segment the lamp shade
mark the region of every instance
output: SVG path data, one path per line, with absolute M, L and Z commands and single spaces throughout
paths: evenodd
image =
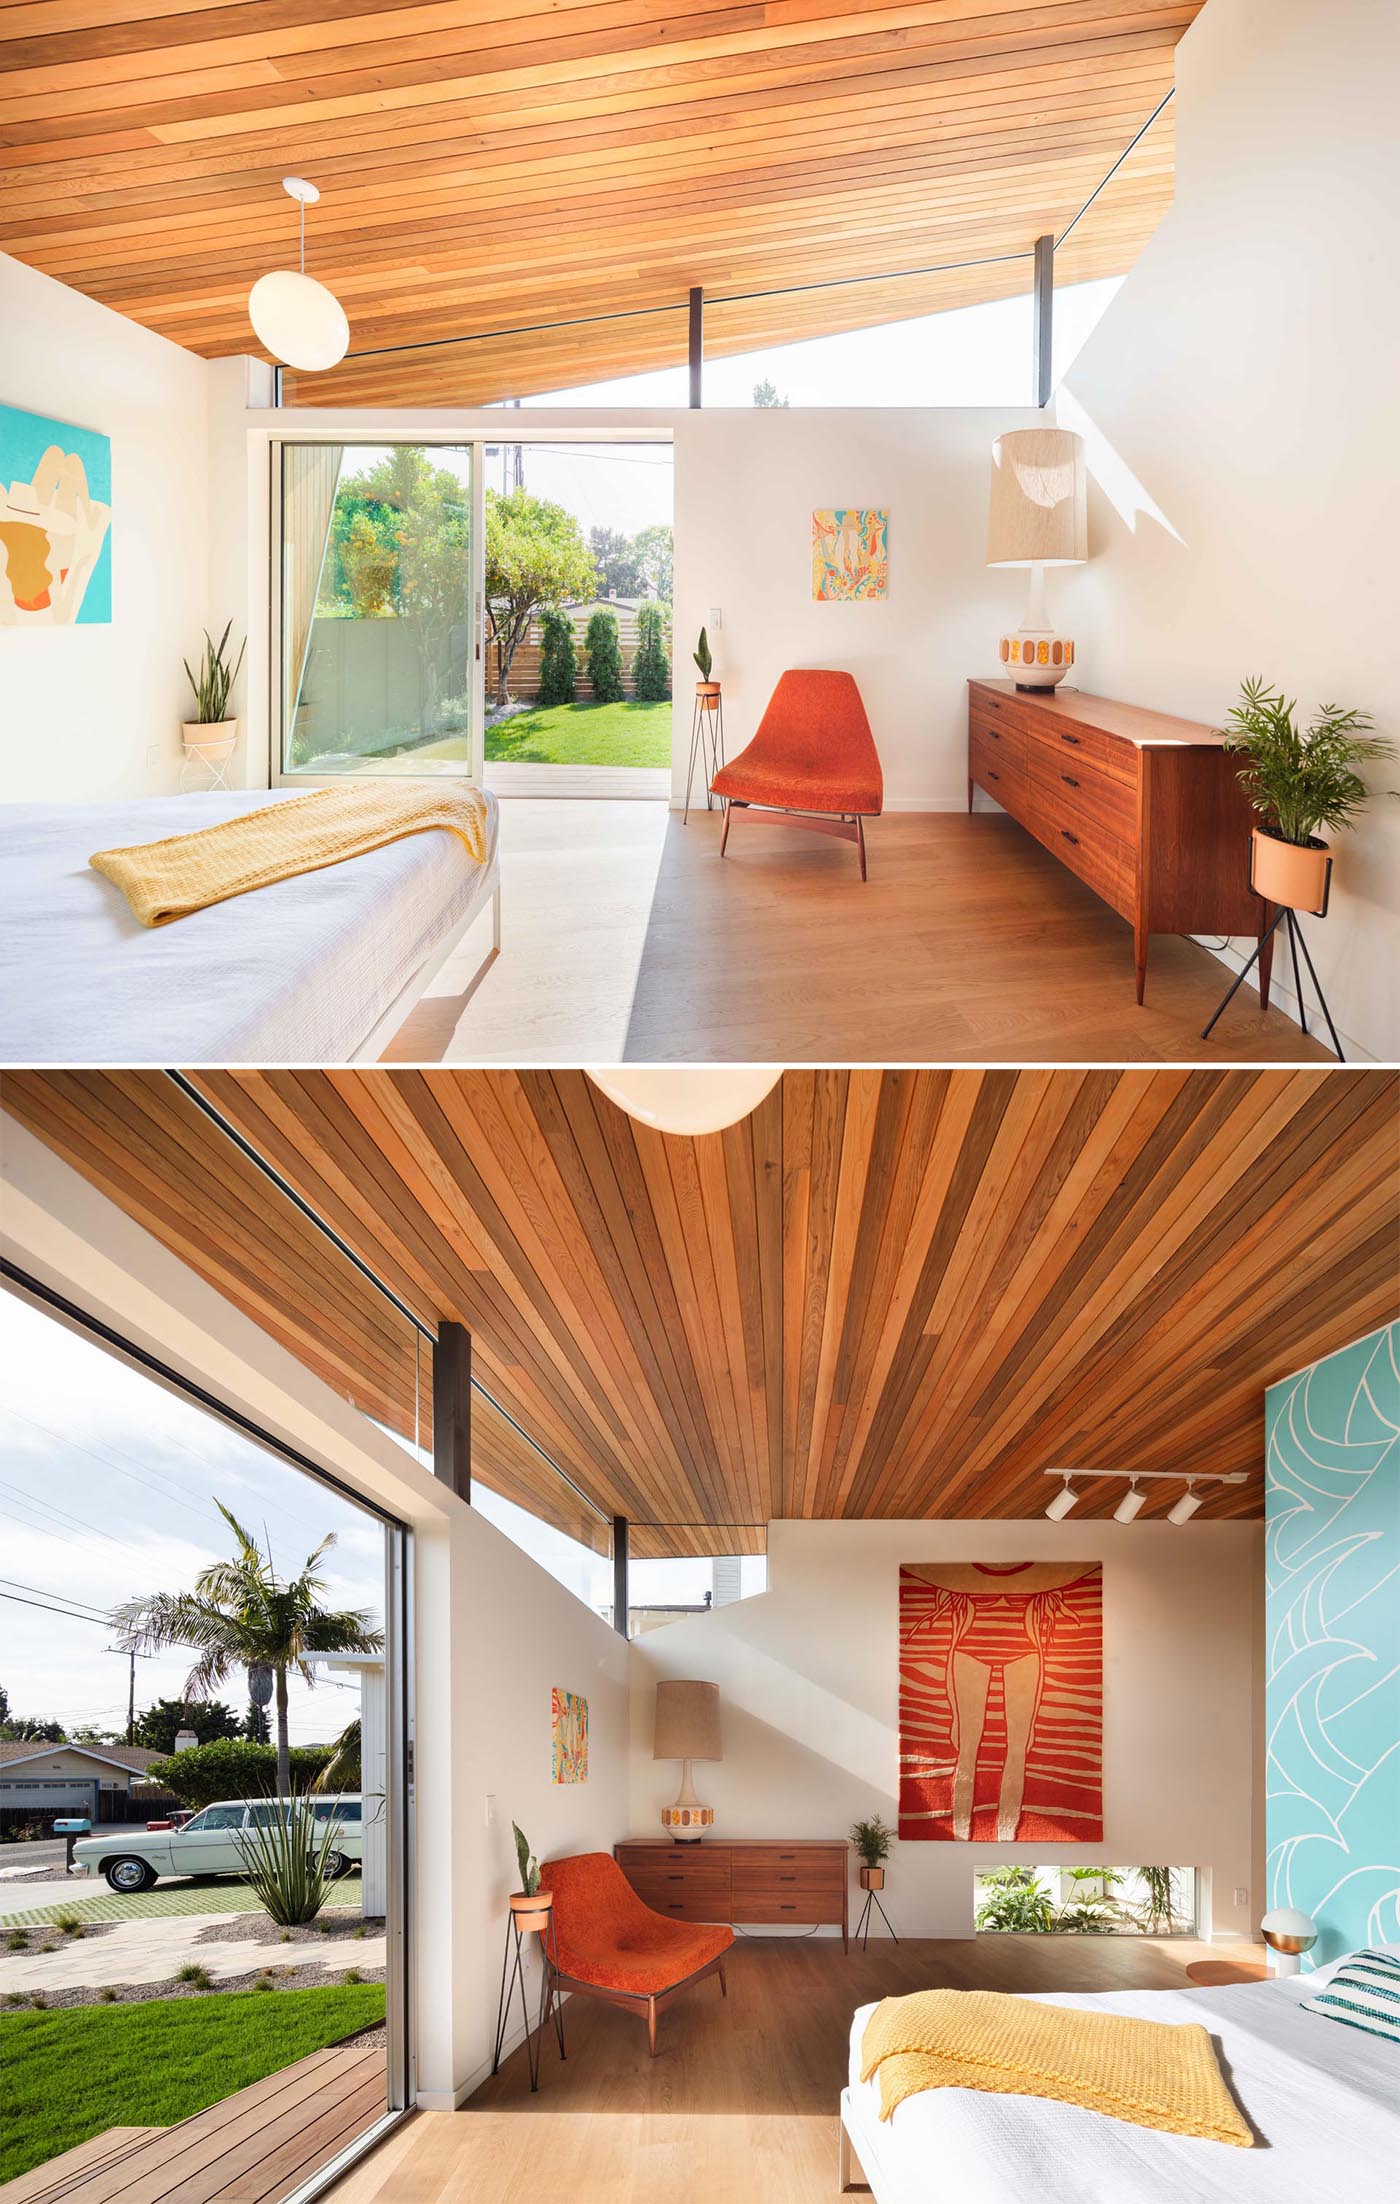
M 996 566 L 1062 565 L 1083 562 L 1087 557 L 1087 526 L 1083 440 L 1076 433 L 1056 428 L 1037 428 L 1006 432 L 994 443 L 987 555 L 986 564 Z
M 1288 1907 L 1275 1907 L 1265 1913 L 1260 1923 L 1260 1930 L 1266 1941 L 1275 1948 L 1287 1952 L 1307 1950 L 1315 1942 L 1318 1932 L 1315 1921 L 1299 1909 Z
M 719 1760 L 723 1759 L 719 1715 L 719 1686 L 703 1680 L 663 1680 L 657 1683 L 653 1759 L 700 1759 Z
M 249 294 L 248 311 L 255 333 L 270 352 L 284 364 L 308 373 L 334 367 L 344 356 L 349 344 L 349 322 L 338 300 L 324 285 L 298 271 L 276 270 L 259 278 Z
M 587 1067 L 589 1078 L 616 1104 L 638 1120 L 666 1133 L 693 1136 L 720 1131 L 752 1113 L 781 1077 L 781 1066 L 710 1066 L 689 1067 Z

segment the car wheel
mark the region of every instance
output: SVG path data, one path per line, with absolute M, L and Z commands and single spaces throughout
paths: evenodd
M 332 1880 L 339 1880 L 350 1872 L 352 1864 L 345 1854 L 332 1850 L 325 1857 L 325 1875 Z
M 126 1856 L 104 1863 L 103 1872 L 111 1890 L 123 1895 L 139 1893 L 153 1887 L 159 1879 L 156 1870 L 147 1862 L 137 1857 Z

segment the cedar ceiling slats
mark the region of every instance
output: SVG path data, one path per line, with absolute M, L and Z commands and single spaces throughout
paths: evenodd
M 640 0 L 256 0 L 225 6 L 46 0 L 0 12 L 0 243 L 23 259 L 209 357 L 256 349 L 245 307 L 252 280 L 294 253 L 295 214 L 277 186 L 289 169 L 312 175 L 325 195 L 308 222 L 309 266 L 343 297 L 357 354 L 421 343 L 444 350 L 350 361 L 322 376 L 287 378 L 295 403 L 476 403 L 674 363 L 685 357 L 682 315 L 621 322 L 620 309 L 682 306 L 687 291 L 775 293 L 714 306 L 706 322 L 712 357 L 1012 295 L 1027 288 L 1034 237 L 1064 229 L 1171 87 L 1174 47 L 1202 0 L 920 0 L 898 7 L 871 0 L 696 0 L 677 8 Z M 1062 281 L 1124 271 L 1171 200 L 1172 144 L 1169 108 L 1069 242 Z M 570 330 L 533 330 L 533 324 L 613 316 Z M 852 288 L 802 290 L 851 275 L 868 279 Z
M 638 1553 L 758 1550 L 770 1516 L 1023 1516 L 1041 1512 L 1046 1468 L 1246 1472 L 1248 1482 L 1205 1500 L 1218 1518 L 1261 1513 L 1264 1385 L 1393 1316 L 1397 1301 L 1397 1077 L 1380 1071 L 790 1071 L 753 1116 L 717 1137 L 678 1140 L 632 1122 L 576 1071 L 387 1071 L 202 1073 L 198 1082 L 221 1112 L 426 1322 L 463 1321 L 485 1388 L 606 1515 L 630 1516 Z M 426 1391 L 405 1322 L 169 1080 L 154 1072 L 18 1073 L 5 1081 L 8 1108 L 345 1396 L 390 1426 L 426 1441 Z M 473 1437 L 480 1480 L 573 1533 L 597 1538 L 586 1511 L 507 1421 L 482 1403 Z M 1122 1489 L 1089 1478 L 1085 1512 L 1110 1510 Z

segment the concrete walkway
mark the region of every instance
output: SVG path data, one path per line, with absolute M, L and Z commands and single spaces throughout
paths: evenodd
M 185 1963 L 195 1962 L 219 1979 L 265 1968 L 317 1964 L 335 1975 L 354 1967 L 369 1971 L 386 1965 L 386 1935 L 269 1943 L 252 1940 L 202 1944 L 197 1941 L 202 1929 L 227 1920 L 227 1913 L 188 1914 L 123 1922 L 98 1937 L 66 1939 L 62 1946 L 46 1953 L 0 1954 L 0 1993 L 54 1991 L 109 1984 L 131 1986 L 170 1980 Z

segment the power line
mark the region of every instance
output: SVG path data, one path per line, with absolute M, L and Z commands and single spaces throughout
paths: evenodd
M 74 1607 L 86 1608 L 95 1616 L 110 1622 L 110 1611 L 68 1595 L 54 1593 L 46 1588 L 35 1586 L 23 1580 L 13 1580 L 0 1577 L 0 1585 L 8 1585 L 16 1589 L 46 1598 L 62 1601 Z
M 77 1610 L 60 1607 L 48 1602 L 28 1598 L 14 1592 L 0 1591 L 0 1598 L 60 1615 L 67 1619 L 89 1622 L 104 1629 L 110 1629 L 110 1618 L 83 1613 Z

